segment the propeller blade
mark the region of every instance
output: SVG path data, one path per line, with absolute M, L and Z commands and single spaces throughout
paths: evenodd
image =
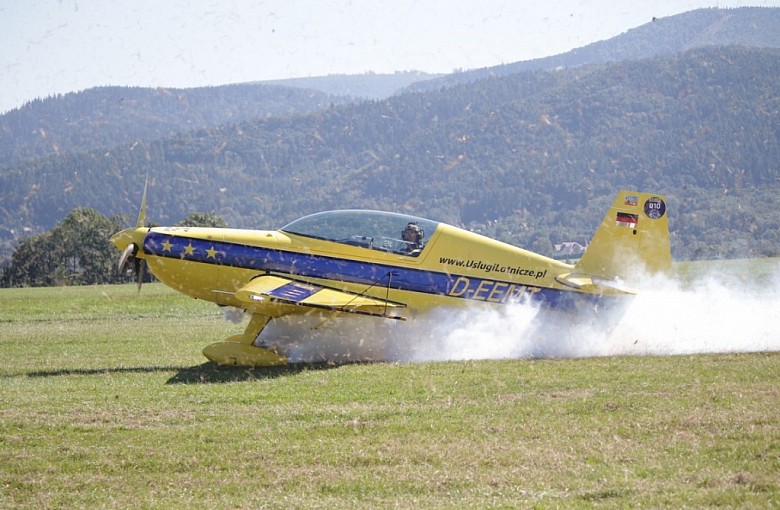
M 147 172 L 144 188 L 141 205 L 138 218 L 137 217 L 136 227 L 141 227 L 145 226 L 146 216 L 146 210 L 148 179 L 148 174 Z
M 134 256 L 137 251 L 137 247 L 134 243 L 130 243 L 125 249 L 122 254 L 119 260 L 118 268 L 120 273 L 122 273 L 125 271 L 130 260 L 134 258 Z
M 146 263 L 143 259 L 139 259 L 135 258 L 135 266 L 136 282 L 139 293 L 141 288 L 145 272 Z

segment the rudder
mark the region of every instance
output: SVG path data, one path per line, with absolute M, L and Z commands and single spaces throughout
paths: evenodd
M 574 273 L 606 280 L 618 278 L 629 282 L 644 274 L 670 271 L 672 263 L 665 196 L 623 190 L 619 192 L 579 262 L 575 265 Z

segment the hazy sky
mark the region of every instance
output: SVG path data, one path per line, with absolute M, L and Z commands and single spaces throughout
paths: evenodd
M 606 39 L 661 17 L 704 7 L 780 6 L 780 0 L 721 1 L 709 0 L 551 0 L 546 2 L 522 0 L 212 0 L 0 0 L 0 114 L 33 99 L 104 85 L 191 87 L 293 77 L 415 70 L 442 74 L 457 69 L 471 69 L 551 55 Z

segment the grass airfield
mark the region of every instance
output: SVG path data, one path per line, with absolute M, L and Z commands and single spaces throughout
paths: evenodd
M 243 325 L 226 322 L 216 306 L 182 297 L 158 283 L 144 286 L 139 297 L 133 285 L 92 287 L 0 290 L 0 508 L 338 508 L 695 507 L 780 508 L 780 353 L 725 354 L 484 361 L 407 364 L 390 363 L 298 366 L 262 369 L 216 368 L 199 354 L 204 345 L 242 331 Z

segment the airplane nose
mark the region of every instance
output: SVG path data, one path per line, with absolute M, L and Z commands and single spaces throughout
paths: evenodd
M 143 246 L 144 239 L 149 229 L 145 228 L 133 227 L 121 231 L 111 236 L 110 240 L 120 251 L 124 251 L 130 244 L 134 244 L 137 246 Z
M 143 243 L 149 228 L 139 227 L 122 230 L 109 239 L 118 249 L 122 250 L 118 265 L 118 269 L 122 273 L 127 270 L 132 262 L 136 280 L 139 290 L 144 276 L 145 268 L 145 261 L 143 255 Z

